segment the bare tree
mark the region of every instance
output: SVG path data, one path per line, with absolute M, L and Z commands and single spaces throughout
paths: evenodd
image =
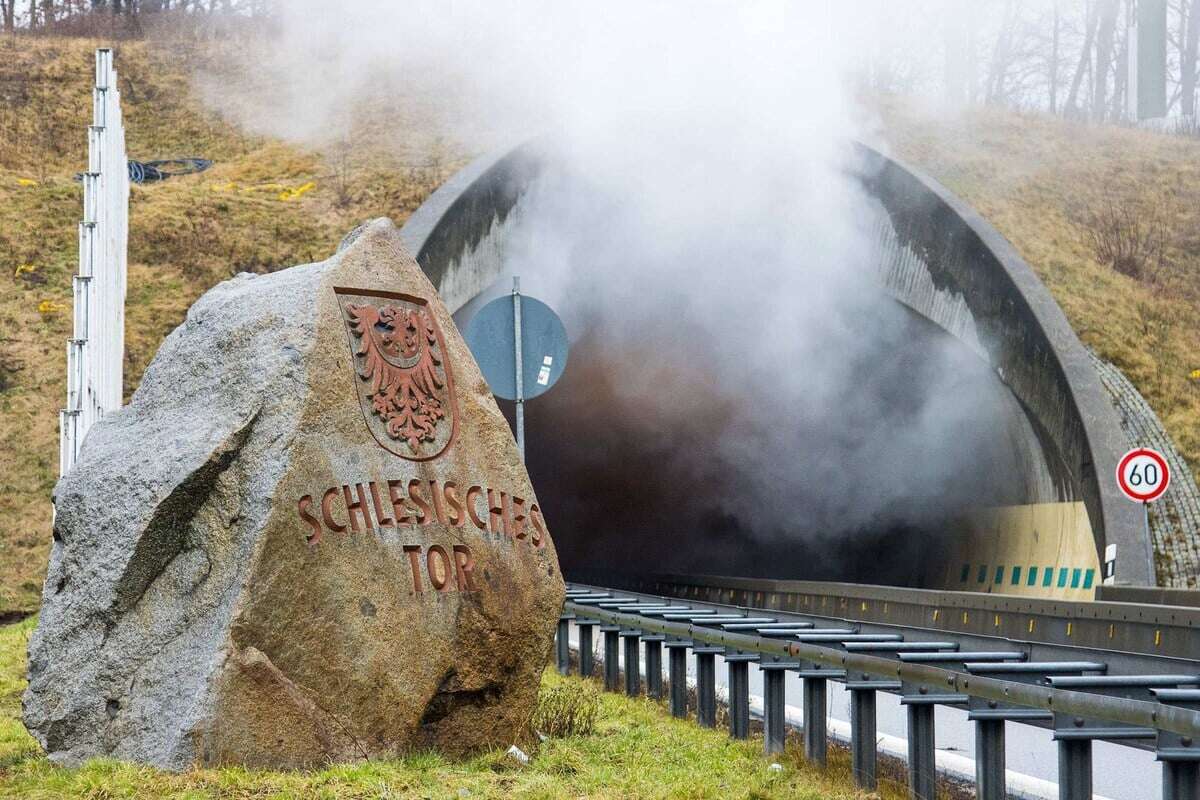
M 1052 16 L 1051 50 L 1048 73 L 1049 77 L 1049 110 L 1052 115 L 1058 112 L 1058 89 L 1060 61 L 1060 36 L 1061 24 L 1059 2 L 1055 0 L 1053 5 Z
M 1073 79 L 1066 103 L 1066 109 L 1073 112 L 1078 108 L 1077 104 L 1083 77 L 1090 70 L 1092 49 L 1095 38 L 1098 20 L 1099 16 L 1096 7 L 1089 5 L 1085 22 L 1085 33 Z
M 1091 116 L 1098 121 L 1104 119 L 1108 87 L 1107 78 L 1113 62 L 1116 23 L 1121 0 L 1097 0 L 1098 21 L 1095 45 L 1095 60 Z

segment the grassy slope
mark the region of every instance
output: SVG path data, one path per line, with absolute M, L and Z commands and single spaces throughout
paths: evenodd
M 822 771 L 808 765 L 794 748 L 777 759 L 784 769 L 772 772 L 762 754 L 762 739 L 734 742 L 724 731 L 703 729 L 693 723 L 671 719 L 661 704 L 604 693 L 594 734 L 550 740 L 539 748 L 529 766 L 521 768 L 497 752 L 456 764 L 426 753 L 395 761 L 337 765 L 312 773 L 253 771 L 236 768 L 195 770 L 177 775 L 110 761 L 94 761 L 77 770 L 57 769 L 44 758 L 19 721 L 19 697 L 24 687 L 24 654 L 33 619 L 0 629 L 0 796 L 36 798 L 224 798 L 448 798 L 475 797 L 572 798 L 795 798 L 799 800 L 835 800 L 865 797 L 850 788 L 849 761 L 844 751 L 832 750 L 830 770 Z M 878 796 L 890 800 L 907 796 L 902 784 L 885 779 Z M 543 685 L 579 678 L 564 679 L 548 670 Z
M 399 223 L 463 161 L 432 146 L 356 152 L 348 165 L 339 153 L 334 168 L 319 154 L 243 133 L 205 110 L 192 93 L 190 68 L 217 55 L 177 41 L 165 46 L 132 41 L 118 46 L 117 58 L 129 154 L 138 159 L 197 154 L 217 161 L 209 172 L 133 188 L 130 205 L 129 294 L 127 304 L 126 395 L 131 392 L 164 335 L 180 323 L 187 308 L 206 289 L 240 271 L 264 271 L 327 257 L 351 226 L 370 217 L 389 216 Z M 81 189 L 71 176 L 86 165 L 86 127 L 90 122 L 93 41 L 0 38 L 0 613 L 36 609 L 50 538 L 50 496 L 58 469 L 57 411 L 65 401 L 65 341 L 70 334 L 71 277 L 76 271 L 76 227 L 81 211 Z M 281 199 L 285 191 L 313 181 L 317 186 L 298 197 Z M 38 311 L 45 301 L 64 310 Z
M 902 112 L 897 104 L 884 109 L 885 130 L 898 155 L 933 175 L 981 212 L 1013 244 L 1046 284 L 1084 342 L 1124 370 L 1155 410 L 1200 479 L 1200 381 L 1190 377 L 1200 366 L 1200 141 L 1114 127 L 1089 126 L 1046 117 L 981 109 L 948 121 Z M 1169 263 L 1155 283 L 1133 280 L 1098 262 L 1079 223 L 1089 212 L 1110 200 L 1142 210 L 1143 217 L 1158 212 L 1168 231 L 1167 254 Z

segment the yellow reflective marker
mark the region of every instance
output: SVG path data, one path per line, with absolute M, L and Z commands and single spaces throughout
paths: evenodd
M 67 306 L 48 299 L 40 302 L 37 308 L 38 312 L 43 314 L 56 313 L 65 310 Z
M 24 263 L 26 264 L 20 264 L 15 268 L 14 277 L 18 277 L 22 274 L 28 273 L 32 273 L 36 271 L 36 267 L 32 264 Z
M 285 201 L 297 198 L 310 191 L 316 187 L 315 182 L 310 181 L 294 189 L 286 189 L 278 195 L 278 200 Z
M 1068 622 L 1067 625 L 1066 634 L 1068 637 L 1072 635 L 1073 623 Z
M 23 187 L 27 187 L 38 186 L 39 182 L 33 179 L 25 178 L 17 178 L 16 183 Z
M 1194 369 L 1190 374 L 1191 379 L 1195 380 L 1200 381 L 1200 369 Z

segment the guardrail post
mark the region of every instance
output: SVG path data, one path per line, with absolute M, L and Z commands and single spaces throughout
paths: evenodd
M 764 680 L 764 751 L 769 755 L 784 751 L 786 731 L 786 690 L 785 686 L 786 670 L 798 668 L 800 664 L 772 661 L 759 664 Z
M 1092 742 L 1088 739 L 1059 739 L 1058 744 L 1058 776 L 1060 800 L 1091 800 L 1093 795 L 1092 786 Z
M 1163 761 L 1163 773 L 1162 796 L 1163 800 L 1197 800 L 1200 796 L 1200 765 L 1195 761 Z
M 576 624 L 579 632 L 579 654 L 580 676 L 589 677 L 594 673 L 593 629 L 596 623 L 589 620 L 578 620 Z
M 1194 737 L 1185 736 L 1172 732 L 1158 730 L 1156 745 L 1156 757 L 1163 763 L 1162 778 L 1162 800 L 1200 800 L 1200 750 Z M 1151 693 L 1163 704 L 1179 706 L 1200 711 L 1200 690 L 1175 688 L 1171 689 L 1151 689 Z
M 935 800 L 936 785 L 935 740 L 934 714 L 935 706 L 931 703 L 916 703 L 907 705 L 907 728 L 910 796 L 916 800 Z
M 673 641 L 665 643 L 669 654 L 669 704 L 671 716 L 684 719 L 687 715 L 687 650 L 691 643 L 687 641 Z
M 630 696 L 638 696 L 641 692 L 640 641 L 640 631 L 634 630 L 620 631 L 620 636 L 624 639 L 625 671 L 625 693 Z
M 699 646 L 692 648 L 696 658 L 697 682 L 697 722 L 704 727 L 715 727 L 716 721 L 715 662 L 715 654 L 724 652 L 724 647 L 706 646 Z
M 827 757 L 827 680 L 823 677 L 807 677 L 802 678 L 803 694 L 803 733 L 805 757 L 814 763 L 825 765 Z
M 562 675 L 569 675 L 569 636 L 570 620 L 574 619 L 574 615 L 564 614 L 559 617 L 556 638 L 556 659 L 558 672 Z
M 1005 745 L 1005 722 L 1001 719 L 976 719 L 975 741 L 977 800 L 1007 800 L 1005 769 L 1006 762 Z
M 877 750 L 876 693 L 873 688 L 855 688 L 850 690 L 850 712 L 852 771 L 856 786 L 869 791 L 874 791 L 877 787 L 877 774 L 876 770 Z
M 602 626 L 601 631 L 604 635 L 604 680 L 605 690 L 615 692 L 620 690 L 619 639 L 620 626 Z
M 645 648 L 645 663 L 647 696 L 660 701 L 663 696 L 662 653 L 662 643 L 666 637 L 661 635 L 649 635 L 642 638 Z
M 728 672 L 730 729 L 730 733 L 733 738 L 742 739 L 749 738 L 749 662 L 758 659 L 758 655 L 751 653 L 734 653 L 725 656 Z

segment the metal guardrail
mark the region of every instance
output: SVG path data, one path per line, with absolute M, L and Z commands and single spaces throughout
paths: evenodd
M 1011 721 L 1051 728 L 1059 750 L 1059 796 L 1065 800 L 1092 798 L 1092 742 L 1098 740 L 1152 749 L 1163 764 L 1163 800 L 1200 799 L 1200 662 L 1142 654 L 1115 656 L 1110 652 L 898 625 L 886 625 L 811 613 L 775 610 L 570 584 L 558 628 L 557 661 L 559 672 L 568 672 L 570 625 L 578 627 L 581 673 L 593 674 L 593 628 L 605 635 L 603 674 L 607 690 L 621 689 L 619 652 L 624 649 L 626 693 L 641 694 L 640 650 L 645 649 L 647 694 L 660 699 L 667 692 L 672 715 L 687 716 L 686 666 L 689 649 L 696 660 L 698 723 L 712 728 L 716 724 L 715 657 L 722 654 L 728 667 L 730 733 L 739 739 L 749 736 L 749 663 L 756 661 L 764 677 L 764 747 L 769 754 L 782 750 L 785 736 L 784 673 L 796 672 L 803 681 L 803 732 L 805 757 L 823 765 L 827 748 L 825 711 L 828 680 L 844 683 L 850 692 L 852 769 L 857 785 L 870 791 L 876 787 L 876 691 L 898 694 L 907 708 L 910 797 L 926 800 L 935 798 L 934 708 L 938 705 L 962 706 L 976 725 L 976 795 L 982 800 L 1005 799 L 1004 722 Z M 668 650 L 668 688 L 663 688 L 662 649 Z
M 606 587 L 707 602 L 856 619 L 865 622 L 926 628 L 955 634 L 1013 638 L 1049 645 L 1095 649 L 1110 653 L 1145 655 L 1155 658 L 1200 659 L 1200 608 L 1148 604 L 1164 602 L 1155 591 L 1120 587 L 1100 587 L 1105 602 L 1067 600 L 975 592 L 937 590 L 832 582 L 783 580 L 697 575 L 656 575 L 618 574 L 606 571 L 573 570 L 571 579 Z M 1129 664 L 1130 669 L 1146 669 L 1147 664 Z

